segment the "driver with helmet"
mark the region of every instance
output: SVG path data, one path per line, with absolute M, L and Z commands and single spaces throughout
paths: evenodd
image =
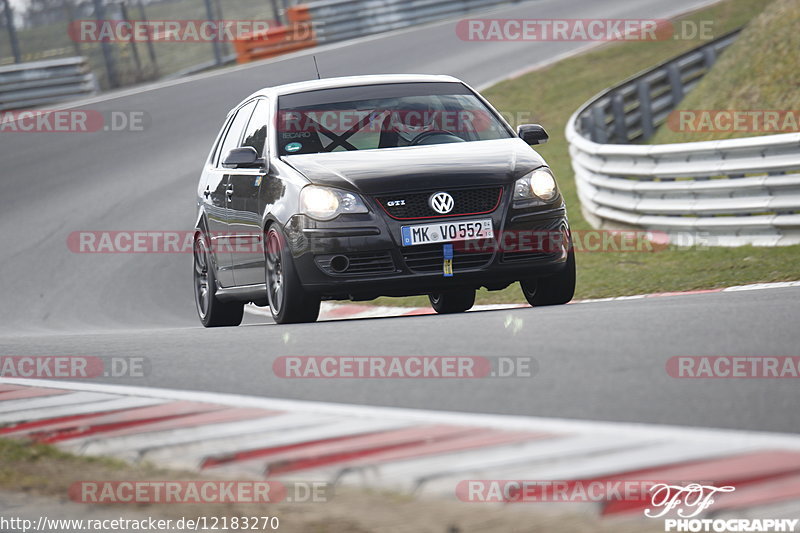
M 384 119 L 379 146 L 383 148 L 427 144 L 435 139 L 435 143 L 464 141 L 451 133 L 443 130 L 439 123 L 440 112 L 433 107 L 429 99 L 402 99 L 398 104 L 397 108 L 389 110 L 389 115 Z

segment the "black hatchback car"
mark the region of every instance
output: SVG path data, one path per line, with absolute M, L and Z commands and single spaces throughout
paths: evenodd
M 519 280 L 530 305 L 555 305 L 570 302 L 575 288 L 575 264 L 566 209 L 552 172 L 530 145 L 547 142 L 547 134 L 540 125 L 523 125 L 516 132 L 484 98 L 460 80 L 443 76 L 380 75 L 318 80 L 265 89 L 247 98 L 228 115 L 206 162 L 198 187 L 194 261 L 195 298 L 200 319 L 206 327 L 240 325 L 246 302 L 269 306 L 276 323 L 311 322 L 317 320 L 321 300 L 367 300 L 382 296 L 427 295 L 438 313 L 463 312 L 473 307 L 476 289 L 500 290 Z

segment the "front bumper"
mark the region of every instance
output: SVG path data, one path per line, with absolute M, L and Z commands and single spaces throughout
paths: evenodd
M 319 222 L 302 215 L 292 217 L 285 229 L 300 280 L 307 290 L 328 299 L 368 300 L 380 296 L 404 296 L 430 293 L 453 289 L 484 288 L 500 290 L 514 282 L 556 273 L 565 267 L 569 242 L 569 228 L 566 210 L 561 199 L 550 205 L 517 210 L 510 208 L 510 189 L 506 187 L 499 208 L 487 215 L 447 218 L 448 223 L 491 217 L 498 242 L 506 235 L 512 235 L 513 246 L 472 242 L 454 244 L 453 277 L 444 277 L 442 244 L 402 246 L 400 240 L 401 226 L 435 222 L 439 220 L 400 221 L 390 218 L 374 201 L 368 200 L 371 212 L 367 214 L 345 215 L 328 222 Z M 518 247 L 518 235 L 563 233 L 566 247 Z M 348 269 L 338 272 L 334 269 L 343 265 L 342 256 L 348 257 Z

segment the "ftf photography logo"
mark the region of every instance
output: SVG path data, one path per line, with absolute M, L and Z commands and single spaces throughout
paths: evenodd
M 664 527 L 667 532 L 793 532 L 800 520 L 796 519 L 726 519 L 696 518 L 702 513 L 710 508 L 722 494 L 735 492 L 736 488 L 732 486 L 718 487 L 696 483 L 685 485 L 672 485 L 661 483 L 651 487 L 651 507 L 644 511 L 645 516 L 652 518 L 666 517 L 673 509 L 678 518 L 664 518 Z

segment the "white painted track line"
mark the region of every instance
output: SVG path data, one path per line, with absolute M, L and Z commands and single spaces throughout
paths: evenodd
M 715 458 L 725 455 L 754 451 L 759 448 L 751 444 L 720 441 L 709 447 L 704 448 L 690 440 L 682 441 L 666 442 L 660 445 L 605 454 L 575 458 L 570 460 L 538 465 L 529 469 L 513 469 L 497 472 L 501 477 L 512 473 L 524 479 L 543 479 L 552 480 L 575 479 L 609 476 L 619 472 L 651 468 L 674 463 Z
M 270 434 L 274 431 L 283 431 L 311 426 L 327 420 L 326 418 L 310 416 L 306 417 L 293 414 L 274 416 L 167 431 L 150 433 L 144 432 L 138 435 L 121 437 L 105 438 L 101 435 L 75 443 L 83 453 L 98 455 L 128 455 L 133 451 L 141 458 L 150 453 L 174 453 L 173 449 L 179 447 L 184 454 L 192 454 L 192 446 L 208 446 L 218 442 L 239 442 L 246 436 L 258 435 L 263 432 Z
M 499 429 L 541 432 L 557 434 L 606 435 L 616 436 L 620 439 L 686 439 L 700 443 L 725 441 L 757 445 L 767 445 L 784 449 L 800 450 L 800 435 L 790 434 L 648 424 L 576 420 L 572 419 L 453 412 L 385 407 L 379 407 L 246 396 L 240 395 L 103 384 L 8 378 L 0 378 L 0 383 L 24 386 L 54 388 L 103 394 L 156 398 L 168 400 L 182 400 L 241 407 L 256 407 L 268 410 L 346 417 L 360 417 L 398 420 L 421 424 L 445 424 L 486 427 Z
M 180 446 L 173 446 L 151 451 L 143 455 L 143 459 L 154 462 L 162 462 L 189 468 L 197 468 L 205 458 L 234 453 L 241 450 L 293 445 L 319 440 L 355 435 L 372 431 L 379 431 L 400 428 L 403 424 L 390 421 L 362 420 L 330 419 L 313 424 L 307 419 L 302 422 L 302 427 L 285 427 L 278 431 L 261 432 L 243 435 L 233 440 L 211 440 Z M 298 415 L 286 415 L 287 419 Z
M 115 397 L 110 394 L 95 392 L 76 392 L 74 393 L 62 394 L 37 398 L 23 399 L 0 402 L 0 413 L 7 413 L 18 412 L 24 410 L 32 410 L 78 404 L 88 404 L 100 401 L 115 399 Z M 50 381 L 47 387 L 60 389 L 62 388 L 58 382 Z
M 110 399 L 105 401 L 54 406 L 50 405 L 44 407 L 20 410 L 0 415 L 0 424 L 12 424 L 22 422 L 28 422 L 60 417 L 74 416 L 84 414 L 152 406 L 164 403 L 166 401 L 153 398 L 122 397 Z
M 320 321 L 393 317 L 424 314 L 435 314 L 431 307 L 375 306 L 351 303 L 341 304 L 329 302 L 323 302 L 321 306 Z M 690 296 L 701 294 L 782 289 L 800 287 L 800 281 L 789 281 L 785 282 L 760 283 L 713 289 L 673 292 L 642 294 L 613 297 L 576 300 L 571 301 L 571 305 L 636 300 L 650 298 Z M 496 304 L 476 305 L 468 312 L 476 312 L 496 310 L 527 308 L 528 304 L 516 303 Z M 272 319 L 268 308 L 247 304 L 244 309 L 247 314 Z

